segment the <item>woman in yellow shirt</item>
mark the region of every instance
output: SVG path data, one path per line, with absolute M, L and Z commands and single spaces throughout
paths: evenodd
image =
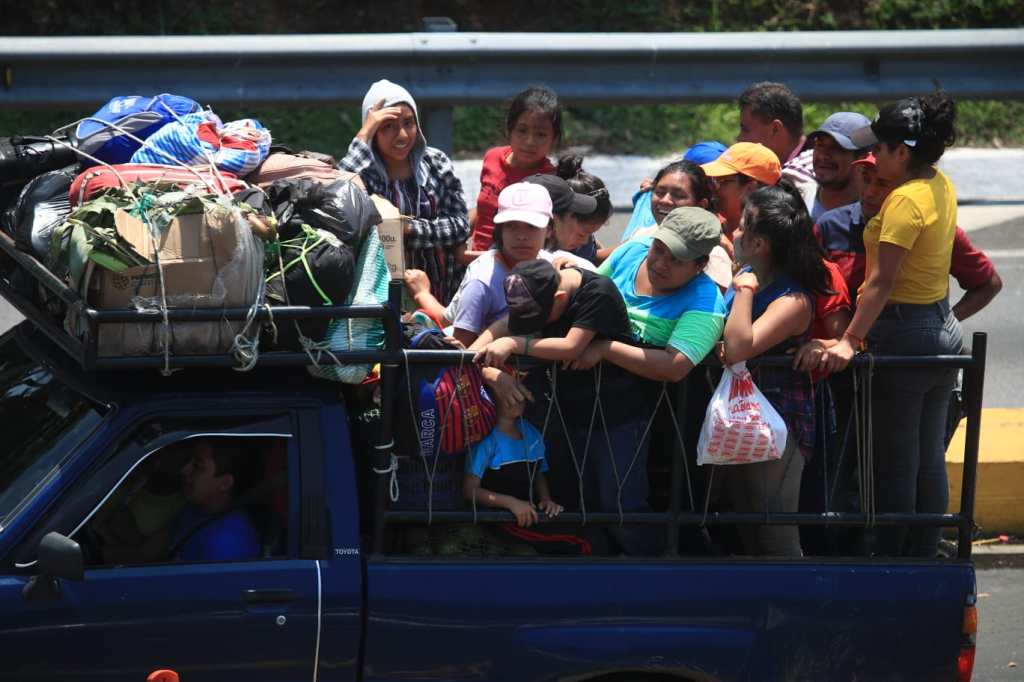
M 822 366 L 831 371 L 843 370 L 862 343 L 878 355 L 917 355 L 956 354 L 962 351 L 962 331 L 948 304 L 948 274 L 957 218 L 955 190 L 947 177 L 934 166 L 955 137 L 955 104 L 947 94 L 940 92 L 921 98 L 909 98 L 884 106 L 873 123 L 850 136 L 859 148 L 874 145 L 878 176 L 887 178 L 895 188 L 865 229 L 866 277 L 858 295 L 856 312 L 841 341 L 823 355 Z M 876 512 L 945 513 L 948 502 L 943 436 L 949 395 L 955 380 L 955 370 L 917 370 L 895 369 L 875 374 L 872 399 Z M 878 531 L 874 551 L 882 555 L 935 556 L 940 535 L 939 528 L 892 528 Z

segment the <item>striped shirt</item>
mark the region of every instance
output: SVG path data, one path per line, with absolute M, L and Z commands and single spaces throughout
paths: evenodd
M 809 212 L 813 210 L 818 188 L 813 168 L 813 148 L 803 149 L 803 140 L 789 157 L 782 165 L 782 178 L 794 184 L 803 198 Z

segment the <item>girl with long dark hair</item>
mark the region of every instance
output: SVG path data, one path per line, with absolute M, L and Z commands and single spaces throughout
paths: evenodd
M 735 256 L 742 266 L 725 298 L 728 313 L 723 336 L 725 361 L 730 364 L 766 355 L 783 354 L 807 338 L 814 316 L 814 296 L 828 291 L 829 276 L 820 247 L 813 236 L 811 220 L 800 193 L 786 180 L 777 185 L 760 188 L 747 195 L 741 221 L 734 233 Z M 760 367 L 751 362 L 751 370 L 755 383 L 783 418 L 789 432 L 782 458 L 768 462 L 731 466 L 718 470 L 725 476 L 724 489 L 737 511 L 760 512 L 796 512 L 798 507 L 801 476 L 806 458 L 812 454 L 815 435 L 815 414 L 812 384 L 809 374 L 786 367 Z M 776 526 L 739 528 L 746 553 L 797 556 L 802 555 L 797 527 Z

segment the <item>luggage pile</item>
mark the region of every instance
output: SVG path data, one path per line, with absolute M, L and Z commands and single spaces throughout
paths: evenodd
M 380 348 L 384 344 L 381 320 L 324 319 L 254 324 L 255 313 L 265 307 L 375 304 L 386 302 L 389 275 L 377 229 L 382 217 L 357 176 L 340 170 L 329 156 L 274 145 L 270 131 L 253 118 L 224 122 L 214 112 L 183 96 L 163 95 L 115 97 L 93 115 L 45 136 L 0 139 L 0 226 L 20 250 L 33 256 L 82 298 L 86 306 L 68 305 L 37 283 L 14 277 L 20 292 L 49 313 L 73 337 L 95 343 L 98 357 L 164 356 L 167 370 L 170 357 L 232 353 L 242 369 L 253 367 L 260 350 L 304 351 L 311 359 L 310 371 L 325 378 L 353 383 L 361 382 L 370 369 L 330 361 L 336 351 Z M 249 310 L 246 320 L 170 321 L 168 312 L 181 309 Z M 102 323 L 91 340 L 85 309 L 137 311 L 130 322 Z

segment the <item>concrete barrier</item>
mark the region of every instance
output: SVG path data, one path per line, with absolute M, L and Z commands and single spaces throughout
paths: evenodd
M 980 451 L 976 491 L 975 522 L 987 533 L 1024 534 L 1024 409 L 988 408 L 983 410 L 981 424 Z M 959 510 L 963 463 L 965 423 L 961 423 L 947 451 L 946 462 L 950 488 L 950 512 Z

